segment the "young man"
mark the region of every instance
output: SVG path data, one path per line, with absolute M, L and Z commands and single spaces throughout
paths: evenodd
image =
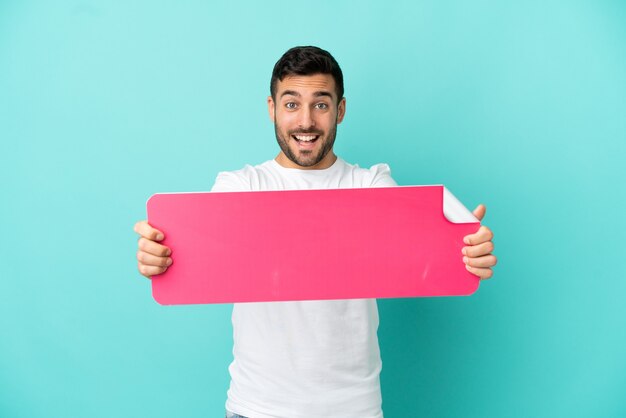
M 226 404 L 227 416 L 252 418 L 305 417 L 377 418 L 382 417 L 379 377 L 381 362 L 377 337 L 378 315 L 376 301 L 372 299 L 256 303 L 234 304 L 232 317 L 234 336 L 234 359 L 229 368 L 231 381 Z M 343 120 L 347 103 L 343 95 L 343 77 L 339 65 L 329 53 L 316 47 L 295 47 L 286 52 L 275 65 L 271 81 L 271 95 L 267 100 L 270 119 L 274 122 L 276 138 L 281 150 L 276 158 L 254 167 L 248 165 L 239 171 L 219 173 L 212 191 L 236 191 L 379 187 L 396 185 L 386 164 L 379 164 L 367 169 L 348 164 L 333 153 L 337 125 Z M 149 277 L 163 273 L 172 263 L 170 249 L 158 243 L 167 231 L 157 231 L 145 221 L 139 221 L 134 230 L 139 234 L 138 267 L 142 275 Z M 461 254 L 468 270 L 482 278 L 490 278 L 496 261 L 493 251 L 492 232 L 482 225 L 476 233 L 465 237 L 466 246 Z M 293 224 L 294 240 L 301 249 L 298 257 L 304 270 L 309 263 L 319 263 L 325 260 L 312 260 L 307 257 L 307 232 Z M 485 207 L 481 205 L 473 212 L 480 219 L 484 216 Z M 259 236 L 259 246 L 264 244 Z

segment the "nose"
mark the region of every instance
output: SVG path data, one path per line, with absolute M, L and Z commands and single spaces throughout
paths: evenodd
M 311 129 L 315 127 L 315 121 L 313 117 L 312 110 L 307 107 L 302 107 L 301 110 L 299 117 L 299 128 L 303 130 L 306 130 Z

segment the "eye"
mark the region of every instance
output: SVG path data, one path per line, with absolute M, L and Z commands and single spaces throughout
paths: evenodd
M 328 104 L 324 103 L 318 103 L 317 105 L 316 103 L 316 108 L 324 110 L 328 109 Z
M 289 109 L 295 109 L 297 106 L 298 105 L 294 102 L 287 102 L 285 105 L 286 108 Z

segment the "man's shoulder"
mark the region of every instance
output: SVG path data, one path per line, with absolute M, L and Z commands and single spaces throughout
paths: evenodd
M 212 191 L 248 191 L 252 189 L 251 185 L 262 173 L 270 171 L 273 164 L 271 159 L 262 163 L 255 165 L 246 164 L 244 167 L 236 170 L 226 171 L 222 171 L 218 173 Z
M 245 177 L 255 173 L 258 173 L 262 171 L 267 171 L 271 169 L 273 160 L 268 160 L 262 163 L 254 165 L 248 164 L 244 165 L 241 169 L 223 171 L 219 172 L 218 175 L 222 174 L 241 177 Z
M 398 185 L 391 176 L 391 169 L 387 163 L 377 163 L 368 168 L 361 167 L 357 164 L 351 164 L 344 161 L 344 166 L 343 170 L 348 172 L 355 181 L 359 183 L 359 187 L 392 187 Z

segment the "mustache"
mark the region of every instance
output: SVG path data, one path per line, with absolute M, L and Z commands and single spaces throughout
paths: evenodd
M 323 131 L 318 130 L 314 130 L 308 129 L 310 130 L 293 130 L 288 132 L 290 136 L 291 135 L 296 135 L 300 134 L 304 135 L 308 134 L 319 135 L 319 136 L 323 135 Z

